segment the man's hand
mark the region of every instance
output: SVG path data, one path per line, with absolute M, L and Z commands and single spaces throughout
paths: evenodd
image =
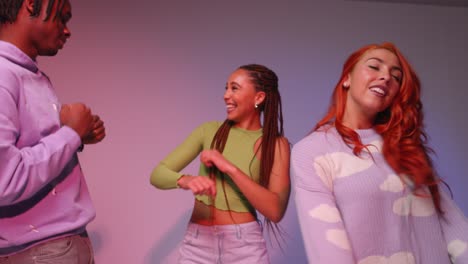
M 60 120 L 62 125 L 68 126 L 77 132 L 82 140 L 93 130 L 93 117 L 89 108 L 85 105 L 81 103 L 75 103 L 71 104 L 67 104 L 63 105 L 60 111 Z
M 93 115 L 93 125 L 92 129 L 83 139 L 83 144 L 94 144 L 99 142 L 103 140 L 106 135 L 105 126 L 104 128 L 104 123 L 100 118 L 98 115 Z

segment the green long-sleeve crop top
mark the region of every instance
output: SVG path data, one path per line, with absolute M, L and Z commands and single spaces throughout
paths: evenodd
M 187 137 L 185 141 L 181 144 L 156 166 L 151 175 L 151 183 L 158 188 L 163 189 L 177 188 L 176 181 L 184 174 L 179 172 L 193 161 L 199 154 L 202 150 L 210 149 L 210 145 L 215 134 L 222 123 L 215 121 L 204 123 L 198 127 Z M 260 164 L 259 160 L 255 157 L 254 148 L 256 142 L 262 135 L 262 130 L 251 131 L 238 128 L 232 127 L 229 133 L 225 148 L 222 155 L 241 170 L 253 180 L 258 183 L 259 179 Z M 250 212 L 254 210 L 243 194 L 231 179 L 226 175 L 224 176 L 226 196 L 224 194 L 222 185 L 221 176 L 217 174 L 216 179 L 217 194 L 214 200 L 214 205 L 217 209 L 224 210 L 231 210 L 237 212 Z M 212 199 L 205 195 L 197 195 L 196 199 L 207 205 L 212 205 Z M 204 164 L 200 164 L 199 173 L 200 177 L 208 177 L 209 174 L 208 169 Z

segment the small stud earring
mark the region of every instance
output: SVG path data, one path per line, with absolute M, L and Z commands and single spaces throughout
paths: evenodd
M 253 106 L 257 109 L 258 108 L 258 104 L 256 104 Z

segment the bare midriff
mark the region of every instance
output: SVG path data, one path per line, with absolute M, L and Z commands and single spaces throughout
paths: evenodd
M 251 222 L 256 220 L 254 216 L 249 212 L 239 212 L 220 210 L 212 206 L 207 205 L 195 199 L 193 212 L 190 221 L 197 224 L 204 225 L 220 225 L 239 224 Z

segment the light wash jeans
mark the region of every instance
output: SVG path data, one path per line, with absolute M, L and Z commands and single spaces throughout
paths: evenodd
M 26 250 L 19 252 L 9 256 L 0 257 L 0 264 L 94 264 L 94 257 L 91 242 L 86 233 L 79 235 L 75 235 L 49 240 L 26 249 Z
M 262 228 L 258 222 L 250 222 L 250 223 L 231 225 L 205 226 L 192 223 L 189 223 L 185 236 L 179 248 L 179 259 L 178 263 L 185 264 L 192 263 L 203 264 L 224 264 L 231 263 L 254 264 L 270 264 L 267 252 L 266 245 L 262 232 Z

